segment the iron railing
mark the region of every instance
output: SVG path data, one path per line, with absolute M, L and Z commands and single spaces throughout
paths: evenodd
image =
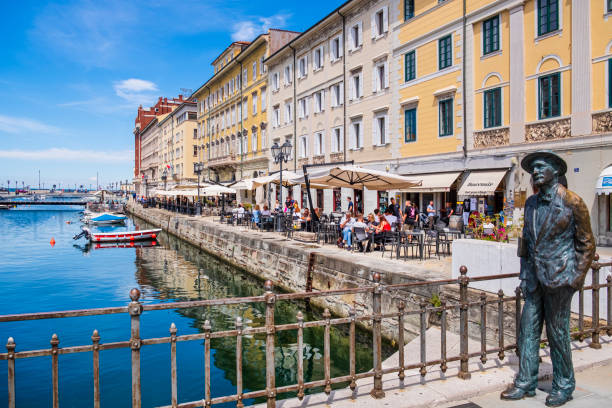
M 52 334 L 49 349 L 16 351 L 16 343 L 11 336 L 6 345 L 7 352 L 0 354 L 0 360 L 8 361 L 8 408 L 14 408 L 16 403 L 15 384 L 15 359 L 51 356 L 53 408 L 59 407 L 59 356 L 67 354 L 92 352 L 93 362 L 93 407 L 100 407 L 100 377 L 99 360 L 101 351 L 124 348 L 131 348 L 132 408 L 141 407 L 141 374 L 140 370 L 141 348 L 149 345 L 170 344 L 171 392 L 169 408 L 208 407 L 221 403 L 234 402 L 241 408 L 245 399 L 266 398 L 268 408 L 275 407 L 277 395 L 296 392 L 298 398 L 303 399 L 306 390 L 321 387 L 329 395 L 332 384 L 347 383 L 354 390 L 358 379 L 373 377 L 373 387 L 370 393 L 374 398 L 384 398 L 382 375 L 396 372 L 402 381 L 406 370 L 419 369 L 421 375 L 425 377 L 428 367 L 439 365 L 442 372 L 446 371 L 448 362 L 459 362 L 459 379 L 470 379 L 468 363 L 471 358 L 479 358 L 484 364 L 491 353 L 503 360 L 507 351 L 516 349 L 516 343 L 506 344 L 504 333 L 504 304 L 514 304 L 515 330 L 518 337 L 521 308 L 521 291 L 517 287 L 514 296 L 507 296 L 501 291 L 495 296 L 469 291 L 469 282 L 516 278 L 519 274 L 506 274 L 469 278 L 466 267 L 461 266 L 459 278 L 444 280 L 382 285 L 380 273 L 374 273 L 372 286 L 312 292 L 274 294 L 271 281 L 265 281 L 265 294 L 258 296 L 191 301 L 157 304 L 143 304 L 139 302 L 140 293 L 137 288 L 130 291 L 131 302 L 127 306 L 67 311 L 6 315 L 0 316 L 0 323 L 7 322 L 127 313 L 130 317 L 131 334 L 129 340 L 101 344 L 98 330 L 92 331 L 91 344 L 61 348 L 59 336 Z M 143 339 L 140 334 L 141 315 L 148 311 L 247 304 L 260 303 L 265 304 L 265 325 L 261 327 L 246 327 L 238 316 L 233 330 L 213 331 L 208 319 L 204 324 L 203 333 L 179 335 L 173 322 L 166 337 Z M 608 276 L 605 284 L 599 284 L 600 269 L 612 263 L 599 263 L 597 255 L 592 265 L 592 284 L 579 290 L 579 305 L 578 327 L 572 330 L 572 336 L 581 340 L 591 336 L 591 348 L 602 348 L 598 336 L 605 331 L 612 336 L 612 277 Z M 358 294 L 371 297 L 371 303 L 359 317 L 353 307 L 347 317 L 333 318 L 329 310 L 325 309 L 322 320 L 305 321 L 301 312 L 297 313 L 295 323 L 275 325 L 275 302 Z M 178 403 L 177 342 L 204 340 L 205 380 L 203 400 Z M 405 336 L 403 329 L 398 330 L 399 364 L 394 367 L 382 369 L 382 319 L 396 319 L 399 328 L 404 328 L 407 316 L 418 316 L 420 337 L 420 360 L 408 365 L 404 354 Z M 211 395 L 211 339 L 236 337 L 236 394 L 214 398 Z M 265 334 L 266 388 L 244 393 L 242 373 L 242 337 L 256 334 Z M 297 330 L 297 383 L 277 387 L 275 375 L 275 336 L 278 331 Z M 304 382 L 303 352 L 304 328 L 324 327 L 324 379 Z M 331 377 L 330 347 L 330 327 L 339 325 L 349 325 L 349 371 L 346 375 Z M 405 291 L 417 291 L 421 288 L 458 284 L 458 296 L 454 296 L 451 286 L 449 299 L 443 298 L 437 306 L 424 301 L 416 310 L 406 310 Z M 373 370 L 356 373 L 356 324 L 364 324 L 371 327 L 373 339 Z M 440 315 L 441 346 L 439 359 L 428 357 L 426 351 L 427 316 L 432 312 Z M 459 354 L 448 356 L 446 343 L 449 313 L 458 312 L 460 342 Z M 469 308 L 480 309 L 480 351 L 468 352 Z M 584 291 L 592 291 L 593 308 L 590 327 L 586 328 L 584 313 Z M 607 290 L 607 320 L 605 324 L 600 323 L 599 296 L 602 288 Z M 396 310 L 382 313 L 382 295 L 391 296 L 396 302 Z M 487 327 L 494 327 L 498 332 L 496 345 L 492 347 L 487 335 Z M 492 308 L 497 314 L 497 323 L 491 326 L 487 326 L 487 317 Z

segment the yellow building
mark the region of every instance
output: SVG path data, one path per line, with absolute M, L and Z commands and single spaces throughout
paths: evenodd
M 600 173 L 612 172 L 612 45 L 612 3 L 608 0 L 468 0 L 400 0 L 395 11 L 403 17 L 395 28 L 398 37 L 393 50 L 397 82 L 398 96 L 395 106 L 400 119 L 396 125 L 403 143 L 392 167 L 401 174 L 422 176 L 428 185 L 406 194 L 423 207 L 432 199 L 438 209 L 446 202 L 461 202 L 469 200 L 481 210 L 498 212 L 504 210 L 507 216 L 520 216 L 524 198 L 531 193 L 530 178 L 517 165 L 524 154 L 539 149 L 551 149 L 563 156 L 568 164 L 568 186 L 584 198 L 592 214 L 592 226 L 601 244 L 612 244 L 612 199 L 605 187 L 596 185 Z M 487 186 L 478 191 L 471 189 L 474 185 Z
M 269 156 L 267 134 L 267 109 L 268 105 L 267 84 L 267 77 L 264 59 L 298 34 L 282 30 L 270 29 L 268 33 L 262 34 L 250 43 L 242 42 L 233 42 L 213 63 L 215 74 L 191 96 L 198 101 L 198 128 L 201 136 L 199 158 L 208 170 L 208 177 L 214 180 L 227 182 L 256 176 L 267 172 Z
M 157 185 L 170 189 L 172 185 L 195 181 L 197 177 L 194 173 L 193 163 L 198 161 L 199 149 L 199 142 L 197 130 L 197 108 L 195 102 L 183 102 L 170 113 L 159 117 L 157 138 L 158 142 L 157 153 L 158 162 Z M 165 186 L 162 177 L 166 176 Z

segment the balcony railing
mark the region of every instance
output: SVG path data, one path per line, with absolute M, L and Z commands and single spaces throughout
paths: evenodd
M 369 286 L 314 292 L 275 294 L 271 282 L 266 280 L 264 295 L 256 296 L 141 305 L 139 289 L 132 289 L 129 294 L 131 301 L 127 306 L 0 316 L 0 323 L 7 322 L 116 314 L 129 314 L 130 338 L 123 341 L 100 344 L 101 334 L 93 329 L 90 344 L 61 348 L 59 336 L 52 334 L 50 341 L 51 347 L 46 349 L 17 351 L 17 344 L 11 336 L 6 345 L 7 352 L 0 354 L 0 360 L 8 360 L 8 408 L 15 408 L 16 360 L 51 356 L 52 394 L 54 408 L 59 408 L 59 379 L 58 363 L 61 356 L 76 353 L 92 353 L 93 365 L 93 407 L 98 408 L 101 400 L 100 385 L 100 352 L 115 349 L 131 349 L 132 408 L 141 407 L 141 348 L 153 345 L 170 344 L 170 407 L 206 407 L 234 401 L 241 408 L 245 399 L 266 397 L 268 408 L 275 407 L 277 395 L 295 392 L 301 400 L 309 388 L 324 387 L 324 392 L 330 394 L 332 384 L 347 383 L 352 390 L 356 387 L 356 380 L 373 377 L 373 387 L 370 394 L 375 398 L 384 398 L 382 375 L 396 372 L 400 379 L 404 379 L 406 370 L 419 369 L 422 376 L 426 375 L 428 367 L 439 365 L 444 373 L 449 362 L 460 362 L 459 378 L 467 380 L 470 376 L 468 360 L 478 358 L 484 363 L 491 354 L 503 361 L 505 352 L 516 349 L 516 343 L 506 344 L 504 336 L 506 303 L 514 304 L 514 320 L 518 337 L 522 300 L 520 288 L 516 289 L 514 296 L 506 296 L 501 290 L 495 298 L 482 292 L 477 301 L 469 293 L 469 282 L 514 278 L 519 274 L 508 274 L 469 278 L 466 267 L 461 267 L 459 279 L 454 279 L 383 285 L 379 273 L 372 274 L 373 285 Z M 141 338 L 140 324 L 143 316 L 150 311 L 249 304 L 260 303 L 265 304 L 265 325 L 260 327 L 248 327 L 238 317 L 232 330 L 214 331 L 209 321 L 204 322 L 203 333 L 179 335 L 173 322 L 169 329 L 169 336 L 157 338 Z M 579 291 L 580 309 L 577 328 L 571 331 L 573 337 L 583 341 L 589 335 L 593 349 L 601 348 L 599 334 L 605 331 L 612 336 L 612 278 L 608 276 L 605 284 L 600 284 L 599 275 L 601 267 L 610 267 L 612 263 L 599 263 L 597 257 L 592 266 L 592 284 Z M 345 297 L 349 295 L 361 295 L 361 299 L 369 299 L 369 305 L 363 305 L 365 312 L 357 316 L 355 308 L 351 308 L 347 317 L 332 318 L 329 309 L 324 309 L 323 320 L 305 321 L 301 312 L 296 313 L 294 324 L 275 324 L 275 305 L 279 302 L 310 299 L 317 297 Z M 177 342 L 204 341 L 205 386 L 203 400 L 178 402 L 177 357 Z M 236 338 L 236 390 L 235 394 L 212 398 L 211 393 L 211 339 Z M 265 335 L 266 389 L 243 392 L 243 357 L 242 338 L 256 334 Z M 289 385 L 277 387 L 275 373 L 275 351 L 276 333 L 282 331 L 297 331 L 297 383 Z M 304 328 L 324 327 L 324 379 L 304 382 Z M 349 372 L 344 375 L 332 377 L 330 355 L 330 327 L 340 325 L 349 325 Z M 443 299 L 438 306 L 425 302 L 412 310 L 407 310 L 407 297 L 397 294 L 426 287 L 441 287 L 445 285 L 458 288 L 458 298 L 451 302 Z M 373 339 L 373 370 L 356 373 L 356 326 L 359 322 L 371 326 Z M 399 358 L 398 365 L 382 369 L 382 322 L 385 318 L 397 322 Z M 404 335 L 405 319 L 409 316 L 418 316 L 420 335 L 420 354 L 417 361 L 408 363 L 404 351 L 405 340 Z M 440 314 L 441 349 L 439 356 L 427 356 L 426 340 L 427 317 L 431 313 Z M 459 355 L 448 355 L 446 342 L 449 313 L 458 312 L 460 342 Z M 491 342 L 487 338 L 487 317 L 492 310 L 497 313 L 498 340 L 495 347 L 490 347 Z M 469 322 L 480 327 L 480 351 L 468 352 Z M 585 327 L 583 303 L 585 291 L 592 291 L 593 313 L 589 329 Z M 600 322 L 599 299 L 601 288 L 607 292 L 607 323 Z M 395 302 L 395 311 L 382 313 L 383 295 Z M 476 322 L 469 315 L 470 309 L 476 309 L 480 319 Z

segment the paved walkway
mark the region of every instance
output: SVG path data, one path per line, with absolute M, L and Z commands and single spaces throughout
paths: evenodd
M 372 387 L 372 378 L 358 381 L 355 393 L 348 388 L 335 390 L 328 396 L 323 393 L 306 396 L 302 402 L 295 398 L 276 402 L 278 408 L 328 407 L 339 408 L 376 408 L 380 407 L 407 408 L 427 407 L 498 408 L 544 407 L 546 393 L 541 391 L 537 393 L 537 397 L 522 402 L 506 403 L 499 400 L 499 393 L 511 384 L 517 371 L 517 357 L 510 352 L 505 360 L 501 361 L 493 356 L 484 365 L 477 359 L 471 360 L 469 367 L 471 380 L 462 380 L 457 377 L 459 363 L 449 363 L 446 373 L 442 373 L 438 367 L 431 367 L 424 378 L 415 370 L 407 371 L 405 380 L 402 384 L 394 373 L 383 376 L 383 388 L 386 394 L 384 399 L 376 400 L 368 395 Z M 612 406 L 612 336 L 601 336 L 602 349 L 596 350 L 589 347 L 589 341 L 572 343 L 574 367 L 577 374 L 577 389 L 575 393 L 575 400 L 568 404 L 567 408 L 584 407 L 591 403 L 607 401 L 603 404 L 589 406 L 589 408 Z M 541 351 L 542 362 L 540 366 L 540 388 L 545 389 L 550 388 L 550 380 L 552 376 L 552 368 L 547 348 Z M 428 329 L 427 342 L 428 359 L 439 357 L 439 329 Z M 417 338 L 405 347 L 407 363 L 419 358 L 419 343 Z M 447 333 L 448 356 L 456 355 L 458 351 L 458 337 Z M 397 365 L 397 353 L 384 362 L 383 368 Z M 470 341 L 469 352 L 478 350 L 478 343 Z

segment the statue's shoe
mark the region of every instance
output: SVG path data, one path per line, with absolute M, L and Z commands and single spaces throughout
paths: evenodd
M 549 407 L 558 407 L 563 405 L 569 401 L 573 399 L 572 395 L 567 395 L 561 392 L 557 391 L 553 391 L 547 396 L 546 400 L 545 405 Z
M 527 390 L 514 386 L 512 386 L 506 390 L 501 393 L 500 398 L 503 400 L 518 400 L 522 399 L 526 397 L 533 397 L 536 395 L 534 390 Z

